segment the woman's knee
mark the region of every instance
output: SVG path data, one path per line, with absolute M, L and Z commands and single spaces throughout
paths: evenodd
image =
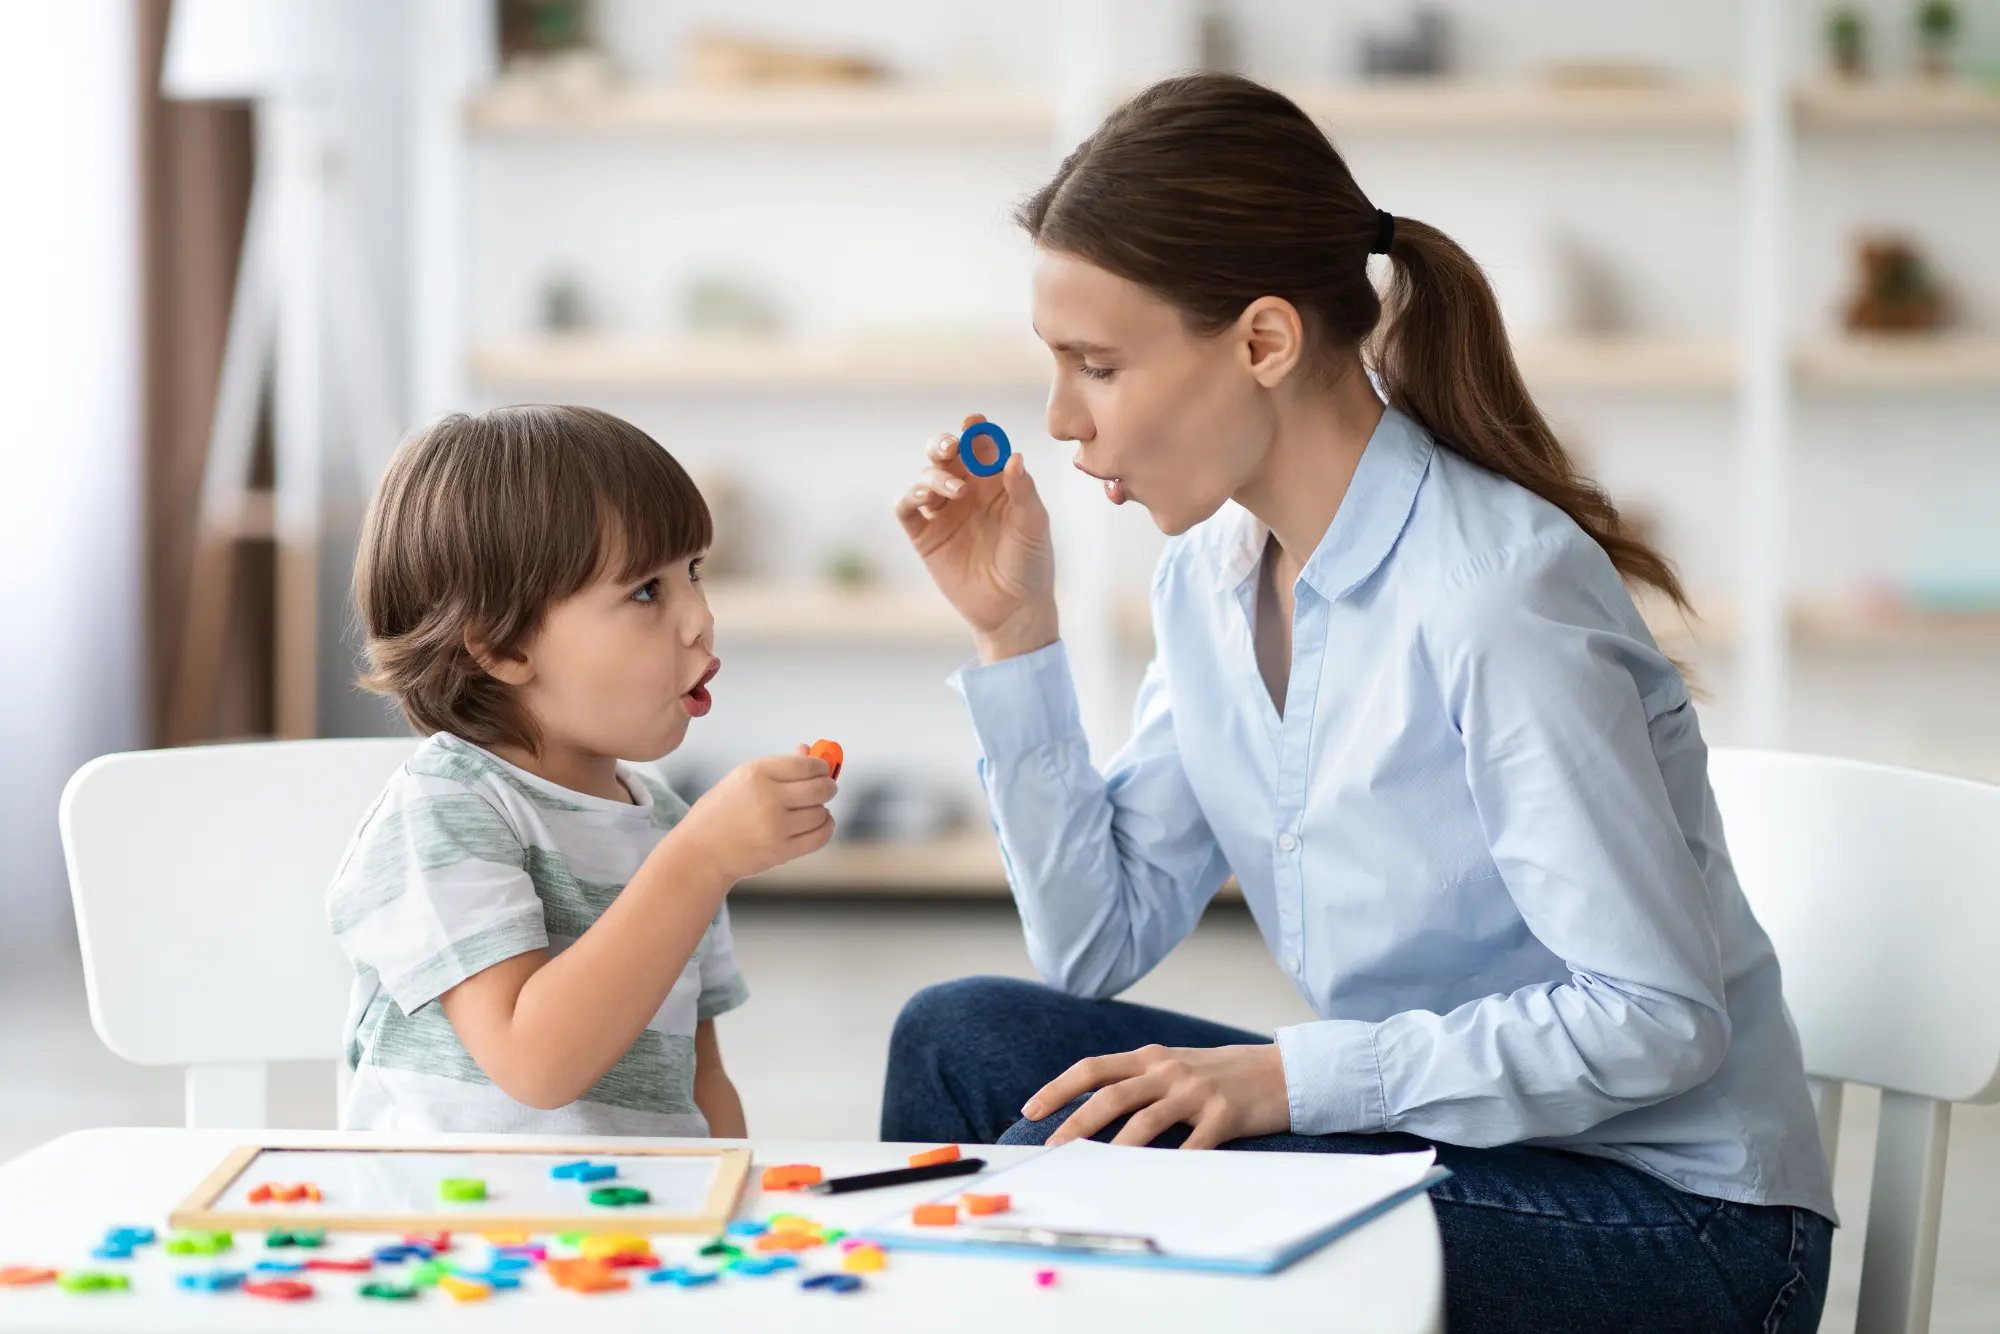
M 1039 1146 L 1045 1144 L 1049 1138 L 1091 1096 L 1087 1094 L 1074 1099 L 1048 1116 L 1039 1120 L 1018 1120 L 998 1137 L 996 1144 L 1020 1146 Z
M 1003 1022 L 1005 1017 L 1049 990 L 1038 984 L 1004 977 L 980 976 L 939 983 L 921 989 L 904 1004 L 892 1031 L 890 1060 L 963 1043 L 969 1035 Z

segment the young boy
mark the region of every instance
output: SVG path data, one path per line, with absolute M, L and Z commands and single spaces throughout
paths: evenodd
M 444 419 L 404 445 L 392 461 L 364 524 L 354 583 L 372 671 L 363 684 L 394 697 L 425 739 L 366 816 L 328 893 L 332 929 L 358 970 L 345 1041 L 352 1078 L 342 1125 L 367 1129 L 744 1136 L 744 1112 L 722 1064 L 712 1020 L 746 1000 L 722 901 L 733 883 L 824 846 L 834 830 L 826 805 L 836 791 L 825 761 L 799 753 L 746 762 L 689 808 L 652 767 L 710 707 L 713 628 L 698 570 L 712 535 L 710 513 L 682 467 L 643 432 L 610 415 L 578 407 L 530 406 Z

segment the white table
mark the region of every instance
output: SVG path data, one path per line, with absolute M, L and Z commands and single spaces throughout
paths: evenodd
M 71 1294 L 50 1286 L 0 1290 L 0 1331 L 364 1331 L 445 1328 L 541 1332 L 586 1323 L 590 1334 L 695 1326 L 702 1330 L 968 1331 L 1154 1330 L 1430 1333 L 1442 1329 L 1442 1251 L 1429 1197 L 1419 1197 L 1274 1277 L 1239 1277 L 1058 1263 L 1059 1283 L 1046 1291 L 1034 1285 L 1031 1262 L 902 1252 L 853 1295 L 799 1291 L 797 1273 L 724 1280 L 692 1290 L 637 1282 L 629 1291 L 583 1296 L 556 1289 L 538 1272 L 520 1289 L 462 1306 L 437 1290 L 405 1304 L 366 1300 L 355 1294 L 360 1276 L 310 1273 L 319 1295 L 296 1304 L 182 1290 L 172 1281 L 175 1270 L 214 1262 L 166 1257 L 157 1243 L 127 1262 L 90 1262 L 88 1252 L 111 1224 L 165 1227 L 165 1215 L 237 1145 L 251 1143 L 305 1147 L 380 1142 L 379 1137 L 338 1132 L 216 1131 L 151 1128 L 76 1131 L 0 1167 L 0 1264 L 126 1270 L 133 1288 L 127 1293 Z M 754 1173 L 739 1216 L 792 1211 L 850 1230 L 873 1224 L 937 1192 L 935 1184 L 834 1196 L 762 1195 Z M 751 1141 L 759 1165 L 812 1161 L 834 1175 L 899 1166 L 917 1145 Z M 691 1255 L 703 1238 L 654 1238 L 669 1264 Z M 224 1262 L 239 1269 L 266 1254 L 253 1234 Z M 324 1254 L 352 1255 L 381 1239 L 336 1237 Z M 977 1151 L 999 1167 L 1035 1150 L 989 1147 Z M 396 1142 L 474 1144 L 506 1141 L 459 1135 Z M 809 1267 L 830 1268 L 827 1251 L 807 1256 Z

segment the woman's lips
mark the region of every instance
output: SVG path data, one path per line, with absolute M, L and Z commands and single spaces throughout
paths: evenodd
M 710 711 L 713 701 L 706 687 L 719 671 L 721 665 L 718 659 L 711 658 L 710 662 L 695 685 L 683 695 L 682 701 L 690 717 L 697 718 L 703 717 Z
M 1073 458 L 1073 467 L 1101 482 L 1108 500 L 1115 505 L 1121 505 L 1126 502 L 1129 496 L 1122 478 L 1116 477 L 1108 477 L 1098 474 L 1083 466 L 1080 456 Z

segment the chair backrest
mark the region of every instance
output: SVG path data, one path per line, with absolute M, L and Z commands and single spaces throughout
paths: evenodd
M 1799 1031 L 1807 1070 L 1815 1079 L 1822 1139 L 1830 1163 L 1837 1154 L 1842 1087 L 1850 1081 L 1883 1089 L 1856 1334 L 1912 1334 L 1928 1327 L 1951 1103 L 2000 1101 L 2000 972 L 1990 959 L 2000 933 L 2000 786 L 1832 757 L 1719 748 L 1711 754 L 1710 775 L 1737 875 L 1781 962 L 1786 999 Z
M 263 1125 L 265 1062 L 336 1058 L 353 972 L 329 934 L 323 897 L 345 846 L 383 785 L 418 744 L 414 738 L 247 743 L 118 754 L 96 758 L 73 775 L 62 797 L 60 819 L 93 1025 L 109 1049 L 138 1064 L 188 1066 L 189 1124 Z
M 1786 994 L 1812 1074 L 1953 1102 L 1990 1102 L 2000 1098 L 2000 970 L 1992 962 L 2000 931 L 2000 786 L 1826 756 L 1716 749 L 1709 769 L 1738 876 L 1782 963 Z

